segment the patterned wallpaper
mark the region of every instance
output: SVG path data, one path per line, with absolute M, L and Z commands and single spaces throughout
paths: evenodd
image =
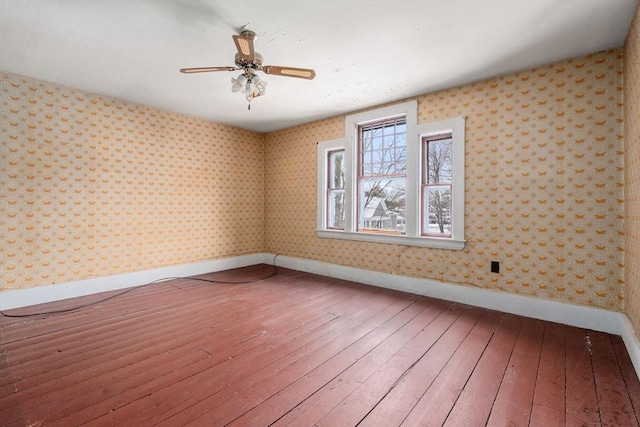
M 0 73 L 0 273 L 0 290 L 26 288 L 167 266 L 263 251 L 264 135 L 107 98 L 9 73 Z
M 636 333 L 640 333 L 640 8 L 637 8 L 625 46 L 625 90 L 624 94 L 625 104 L 625 163 L 626 167 L 625 184 L 625 199 L 626 271 L 626 288 L 625 292 L 626 302 L 625 310 L 633 325 Z
M 343 115 L 264 135 L 220 125 L 6 73 L 0 73 L 0 151 L 0 267 L 3 276 L 2 289 L 18 289 L 264 251 L 372 270 L 540 297 L 570 303 L 620 310 L 624 307 L 625 269 L 624 212 L 623 49 L 616 49 L 418 97 L 420 123 L 463 115 L 467 117 L 466 166 L 466 247 L 462 252 L 318 238 L 315 234 L 316 142 L 343 136 Z M 501 274 L 489 273 L 491 260 L 501 261 Z M 639 306 L 638 295 L 627 290 L 634 298 L 630 306 Z
M 466 115 L 466 187 L 465 234 L 468 242 L 463 252 L 317 238 L 315 232 L 316 142 L 341 137 L 344 132 L 344 116 L 336 117 L 266 135 L 265 168 L 266 206 L 265 241 L 266 251 L 389 273 L 436 280 L 539 297 L 568 303 L 621 310 L 624 304 L 624 161 L 622 101 L 623 50 L 616 49 L 418 97 L 420 123 Z M 489 273 L 491 260 L 501 261 L 501 274 Z

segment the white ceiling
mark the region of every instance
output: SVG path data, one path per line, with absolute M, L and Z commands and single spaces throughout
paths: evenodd
M 267 132 L 323 118 L 564 59 L 623 45 L 638 0 L 523 0 L 321 1 L 107 0 L 0 0 L 0 69 L 88 91 L 256 131 Z M 231 79 L 240 72 L 220 72 L 186 75 L 178 72 L 180 67 L 233 66 L 236 49 L 231 36 L 246 26 L 257 33 L 256 50 L 264 56 L 264 64 L 314 68 L 318 75 L 313 81 L 277 76 L 261 75 L 268 81 L 267 94 L 254 100 L 250 112 L 243 95 L 231 92 Z

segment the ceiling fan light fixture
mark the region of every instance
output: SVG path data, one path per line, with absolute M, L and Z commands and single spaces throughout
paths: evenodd
M 251 83 L 253 87 L 253 93 L 257 93 L 258 97 L 260 95 L 264 95 L 266 92 L 266 86 L 267 82 L 261 79 L 258 75 L 254 75 L 251 80 Z
M 254 73 L 252 69 L 245 69 L 243 73 L 236 78 L 231 78 L 232 85 L 231 89 L 233 93 L 240 92 L 246 97 L 248 102 L 259 96 L 266 94 L 266 88 L 267 82 L 261 79 L 258 75 Z
M 237 78 L 233 78 L 231 79 L 232 85 L 232 92 L 238 92 L 242 90 L 245 86 L 247 82 L 247 77 L 243 74 L 242 74 Z

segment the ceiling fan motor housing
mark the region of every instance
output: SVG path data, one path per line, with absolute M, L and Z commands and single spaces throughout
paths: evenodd
M 238 68 L 243 69 L 251 68 L 255 70 L 259 70 L 262 69 L 262 65 L 263 59 L 262 55 L 254 51 L 254 61 L 248 61 L 244 58 L 242 54 L 238 53 L 235 54 L 235 64 Z

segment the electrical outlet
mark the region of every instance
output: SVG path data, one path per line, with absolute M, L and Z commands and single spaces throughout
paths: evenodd
M 499 263 L 498 261 L 491 261 L 491 272 L 494 273 L 499 273 L 500 268 Z

